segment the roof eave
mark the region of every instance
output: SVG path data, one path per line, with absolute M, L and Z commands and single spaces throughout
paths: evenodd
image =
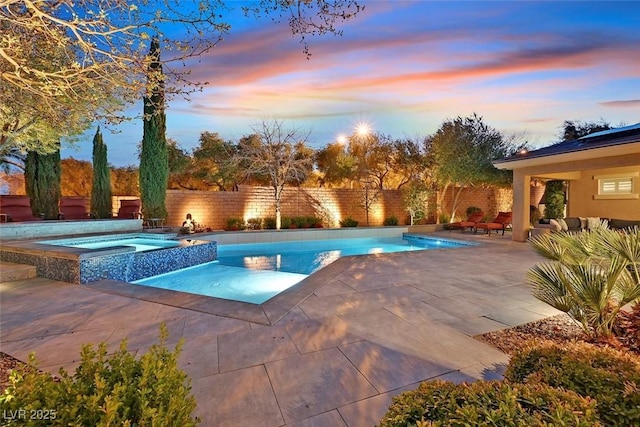
M 640 153 L 640 141 L 635 142 L 582 150 L 528 158 L 495 160 L 493 164 L 496 168 L 506 170 L 511 170 L 544 165 L 563 163 L 571 161 L 581 161 L 600 158 Z

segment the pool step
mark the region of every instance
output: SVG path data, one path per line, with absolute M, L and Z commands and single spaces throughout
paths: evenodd
M 23 280 L 32 279 L 37 277 L 36 267 L 31 265 L 20 264 L 2 261 L 0 261 L 0 282 L 6 282 Z

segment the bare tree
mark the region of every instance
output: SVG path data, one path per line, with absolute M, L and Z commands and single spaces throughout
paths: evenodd
M 161 65 L 167 78 L 164 92 L 168 97 L 200 90 L 206 82 L 192 81 L 189 77 L 191 60 L 210 51 L 230 29 L 223 14 L 234 7 L 234 2 L 229 0 L 200 0 L 196 2 L 165 0 L 133 2 L 124 0 L 60 0 L 56 1 L 0 0 L 0 153 L 10 151 L 10 145 L 39 140 L 35 145 L 25 149 L 52 152 L 58 139 L 82 131 L 95 119 L 116 123 L 128 118 L 122 114 L 126 106 L 142 98 L 146 93 L 149 82 L 147 50 L 152 37 L 160 37 L 165 53 Z M 302 39 L 306 52 L 308 47 L 303 36 L 328 33 L 340 34 L 337 24 L 356 15 L 363 8 L 354 0 L 260 0 L 242 8 L 248 16 L 268 16 L 276 21 L 287 20 L 293 33 Z M 35 139 L 24 133 L 39 125 L 40 137 Z M 44 141 L 41 133 L 50 133 Z
M 275 206 L 276 230 L 281 228 L 281 201 L 284 189 L 287 184 L 301 184 L 311 172 L 313 163 L 313 152 L 306 144 L 308 140 L 309 133 L 304 134 L 293 128 L 285 130 L 283 122 L 275 120 L 265 120 L 258 126 L 253 127 L 255 138 L 245 138 L 239 145 L 238 150 L 234 157 L 233 162 L 240 167 L 248 177 L 262 177 L 268 181 L 273 190 Z

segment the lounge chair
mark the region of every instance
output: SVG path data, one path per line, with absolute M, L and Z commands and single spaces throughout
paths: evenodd
M 140 199 L 134 199 L 130 200 L 124 199 L 120 201 L 121 205 L 118 211 L 117 218 L 122 219 L 142 219 L 141 204 Z
M 82 197 L 62 197 L 59 202 L 59 211 L 58 219 L 75 220 L 93 218 L 88 208 L 89 200 Z
M 460 228 L 463 233 L 467 227 L 471 230 L 475 230 L 476 224 L 481 222 L 484 217 L 484 213 L 481 211 L 476 211 L 471 214 L 465 221 L 461 221 L 455 222 L 448 224 L 449 231 Z
M 479 229 L 485 230 L 485 234 L 490 234 L 491 230 L 495 230 L 497 234 L 502 229 L 502 235 L 504 235 L 506 228 L 511 225 L 512 219 L 512 212 L 499 212 L 497 217 L 492 221 L 488 223 L 480 223 L 476 224 L 475 229 L 475 233 Z

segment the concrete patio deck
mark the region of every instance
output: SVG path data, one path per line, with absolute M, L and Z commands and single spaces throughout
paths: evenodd
M 0 283 L 0 350 L 25 361 L 29 352 L 35 351 L 41 366 L 55 373 L 61 365 L 70 370 L 77 366 L 82 343 L 106 341 L 113 350 L 127 337 L 129 349 L 142 352 L 156 341 L 161 321 L 168 325 L 170 346 L 182 338 L 186 339 L 180 361 L 192 380 L 192 390 L 198 402 L 196 412 L 204 426 L 374 426 L 386 411 L 394 395 L 417 386 L 420 381 L 437 378 L 456 382 L 500 378 L 508 356 L 472 338 L 476 335 L 513 326 L 559 313 L 532 297 L 524 281 L 525 272 L 540 259 L 526 243 L 511 242 L 511 236 L 489 236 L 443 232 L 434 235 L 476 240 L 481 246 L 347 258 L 324 269 L 314 280 L 313 293 L 271 326 L 236 317 L 226 317 L 208 310 L 182 308 L 170 300 L 154 302 L 108 292 L 98 287 L 68 284 L 41 278 Z

